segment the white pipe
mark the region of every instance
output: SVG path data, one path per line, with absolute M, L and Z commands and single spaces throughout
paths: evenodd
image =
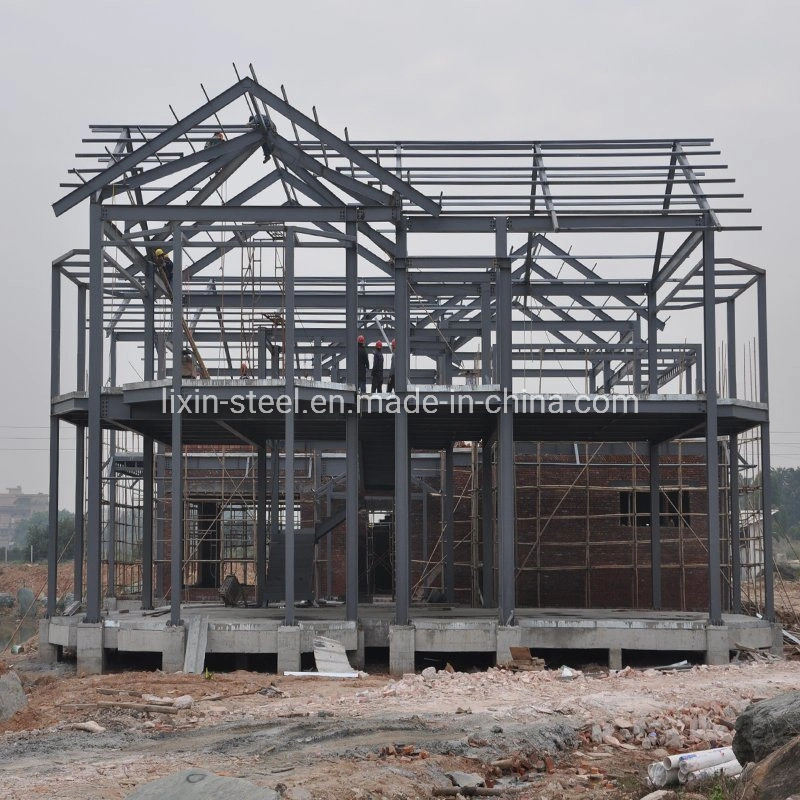
M 677 766 L 672 768 L 666 768 L 662 762 L 653 762 L 648 767 L 648 777 L 653 787 L 658 788 L 662 788 L 669 785 L 677 785 L 679 781 L 679 772 Z
M 680 782 L 689 785 L 719 775 L 723 775 L 731 777 L 739 775 L 742 771 L 742 765 L 735 759 L 726 763 L 687 773 L 679 777 Z
M 728 746 L 703 751 L 699 751 L 681 755 L 679 758 L 679 772 L 683 774 L 729 762 L 735 759 L 732 747 Z

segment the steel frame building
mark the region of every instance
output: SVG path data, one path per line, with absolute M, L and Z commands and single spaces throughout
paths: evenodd
M 142 607 L 153 607 L 154 455 L 159 444 L 169 449 L 172 486 L 171 553 L 181 555 L 184 533 L 182 455 L 187 447 L 247 444 L 257 452 L 256 598 L 265 599 L 269 514 L 279 494 L 288 509 L 295 499 L 294 461 L 298 443 L 335 443 L 347 452 L 346 521 L 346 621 L 358 624 L 358 508 L 372 477 L 389 468 L 394 497 L 395 565 L 394 627 L 405 630 L 412 622 L 409 572 L 410 455 L 414 449 L 442 450 L 451 477 L 455 441 L 480 441 L 483 473 L 497 490 L 485 492 L 482 519 L 483 600 L 503 629 L 516 623 L 515 576 L 514 451 L 516 441 L 647 442 L 649 455 L 653 610 L 661 610 L 659 456 L 663 443 L 686 436 L 705 440 L 708 516 L 709 626 L 721 626 L 724 611 L 741 612 L 738 502 L 729 503 L 733 589 L 725 592 L 720 577 L 720 492 L 718 442 L 725 436 L 732 454 L 726 484 L 738 497 L 738 436 L 759 429 L 762 474 L 770 473 L 765 274 L 761 268 L 716 254 L 718 238 L 729 230 L 759 230 L 738 221 L 745 212 L 710 138 L 529 141 L 360 141 L 336 135 L 281 97 L 263 87 L 252 74 L 172 123 L 92 125 L 86 157 L 97 165 L 69 170 L 76 179 L 53 207 L 58 216 L 80 205 L 88 215 L 88 247 L 72 250 L 53 261 L 48 619 L 55 616 L 59 437 L 62 422 L 77 426 L 75 594 L 85 593 L 85 628 L 102 624 L 103 437 L 129 430 L 142 437 Z M 394 394 L 361 397 L 357 390 L 357 335 L 397 342 Z M 757 392 L 749 397 L 737 369 L 737 310 L 753 296 L 757 334 Z M 74 383 L 61 383 L 68 366 L 60 346 L 63 278 L 77 287 L 78 344 Z M 292 514 L 286 520 L 284 627 L 296 626 Z M 171 557 L 170 624 L 182 626 L 182 557 Z M 453 596 L 452 517 L 444 520 L 444 587 Z M 523 409 L 498 400 L 531 382 L 541 405 Z M 175 267 L 168 287 L 152 262 L 156 247 L 169 251 Z M 138 360 L 136 381 L 118 382 L 121 347 Z M 182 358 L 188 342 L 204 377 L 183 377 Z M 694 342 L 670 317 L 692 319 L 702 316 Z M 773 619 L 772 570 L 765 569 L 765 618 Z M 763 524 L 765 563 L 771 564 L 771 516 Z M 237 414 L 230 405 L 244 392 L 254 404 Z M 189 410 L 194 398 L 212 396 L 215 404 Z M 282 449 L 286 467 L 283 481 L 273 479 Z M 770 509 L 769 483 L 763 482 L 762 505 Z M 217 130 L 225 141 L 205 146 Z M 284 409 L 276 405 L 284 395 L 294 400 Z

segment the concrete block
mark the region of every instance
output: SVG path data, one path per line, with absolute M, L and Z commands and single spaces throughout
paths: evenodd
M 58 659 L 58 645 L 50 643 L 49 636 L 50 621 L 46 618 L 39 621 L 39 660 L 44 663 L 55 663 Z
M 771 626 L 772 640 L 770 652 L 774 655 L 782 658 L 784 654 L 783 648 L 784 644 L 783 639 L 783 632 L 782 625 L 778 623 L 773 623 Z
M 413 673 L 415 668 L 415 630 L 413 626 L 405 626 L 389 625 L 389 663 L 390 673 L 394 676 L 400 676 L 406 673 Z
M 278 674 L 282 674 L 286 671 L 299 671 L 301 667 L 301 632 L 299 627 L 295 626 L 281 626 L 278 630 L 277 641 L 278 639 L 277 668 Z
M 185 625 L 181 624 L 174 626 L 168 625 L 161 634 L 162 646 L 162 671 L 166 673 L 175 673 L 183 670 L 185 657 L 186 633 Z
M 353 667 L 358 670 L 363 670 L 365 665 L 365 634 L 363 629 L 359 627 L 357 630 L 357 645 L 356 649 L 348 652 L 348 656 Z
M 728 638 L 728 631 L 726 626 L 716 626 L 708 625 L 706 632 L 707 639 L 706 656 L 706 664 L 711 665 L 724 665 L 730 663 L 730 655 Z
M 608 666 L 610 670 L 620 670 L 623 668 L 622 653 L 622 648 L 609 648 L 608 653 Z
M 82 623 L 77 624 L 77 674 L 102 674 L 105 666 L 104 623 Z
M 510 647 L 523 646 L 522 641 L 522 632 L 520 628 L 516 626 L 497 626 L 496 664 L 504 664 L 511 661 L 511 656 Z

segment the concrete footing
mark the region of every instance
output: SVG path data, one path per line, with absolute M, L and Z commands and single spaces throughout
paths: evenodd
M 390 674 L 394 676 L 400 676 L 407 673 L 413 673 L 415 668 L 415 631 L 413 626 L 405 626 L 389 625 L 389 666 Z
M 708 625 L 706 632 L 707 643 L 706 656 L 706 664 L 711 665 L 724 665 L 730 663 L 730 653 L 729 632 L 727 626 L 718 626 Z
M 162 671 L 166 673 L 173 673 L 182 671 L 184 667 L 185 653 L 186 631 L 185 626 L 181 624 L 176 626 L 167 626 L 163 632 L 162 645 Z
M 608 651 L 608 666 L 610 670 L 621 670 L 623 666 L 622 648 L 610 648 Z
M 351 666 L 357 670 L 363 670 L 365 666 L 365 635 L 363 629 L 358 628 L 357 633 L 357 646 L 356 650 L 347 653 Z
M 104 631 L 104 626 L 102 622 L 96 623 L 82 623 L 77 624 L 77 674 L 102 674 L 105 666 Z
M 301 631 L 299 627 L 293 626 L 282 626 L 278 629 L 277 638 L 277 671 L 279 675 L 287 671 L 299 671 L 301 667 Z
M 496 634 L 496 664 L 505 664 L 511 661 L 511 654 L 510 647 L 520 646 L 521 638 L 521 633 L 519 628 L 515 626 L 498 626 Z
M 782 624 L 774 623 L 771 625 L 772 633 L 772 639 L 771 654 L 779 657 L 783 657 L 783 649 L 784 645 Z
M 39 660 L 45 663 L 55 663 L 58 659 L 58 646 L 49 642 L 49 630 L 50 624 L 48 619 L 44 619 L 39 621 Z

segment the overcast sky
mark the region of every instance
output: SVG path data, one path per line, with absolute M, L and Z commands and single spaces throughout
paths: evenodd
M 792 255 L 796 247 L 798 170 L 800 55 L 800 5 L 795 2 L 643 2 L 639 0 L 560 2 L 334 2 L 153 2 L 4 0 L 0 14 L 0 96 L 2 100 L 2 213 L 5 281 L 0 296 L 3 390 L 0 396 L 0 489 L 21 483 L 26 491 L 47 491 L 47 442 L 49 359 L 49 263 L 65 250 L 86 245 L 88 216 L 83 206 L 56 220 L 51 208 L 91 122 L 169 121 L 169 103 L 180 116 L 204 102 L 200 82 L 214 95 L 235 81 L 231 62 L 245 71 L 252 61 L 261 83 L 276 92 L 285 83 L 291 102 L 307 112 L 315 103 L 325 126 L 340 133 L 346 124 L 353 138 L 493 138 L 714 137 L 762 232 L 719 236 L 718 255 L 735 256 L 768 269 L 770 360 L 774 466 L 800 464 L 800 421 L 797 414 L 800 277 Z M 72 457 L 72 431 L 68 429 L 62 458 Z M 72 482 L 62 490 L 61 503 L 71 508 Z

